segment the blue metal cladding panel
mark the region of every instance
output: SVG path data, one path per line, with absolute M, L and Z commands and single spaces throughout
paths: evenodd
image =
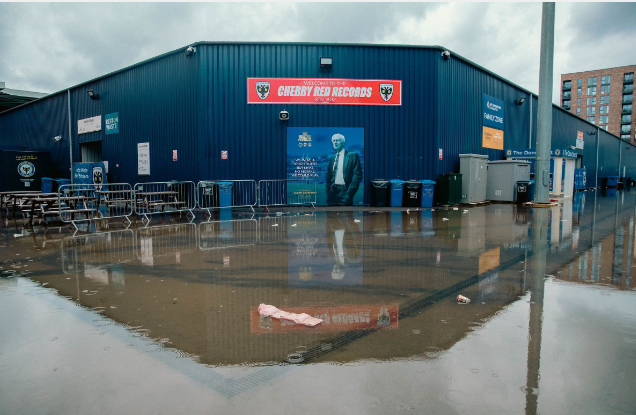
M 579 131 L 583 132 L 584 142 L 584 150 L 575 150 L 578 154 L 582 156 L 581 166 L 587 170 L 586 187 L 596 187 L 596 178 L 595 174 L 597 163 L 596 159 L 597 153 L 597 146 L 596 127 L 564 110 L 553 106 L 552 115 L 552 149 L 571 149 L 571 147 L 576 145 L 577 133 Z M 534 133 L 533 147 L 536 148 L 536 130 Z M 606 142 L 611 144 L 611 141 Z
M 436 160 L 436 175 L 451 172 L 459 172 L 459 154 L 467 153 L 488 155 L 489 160 L 500 160 L 504 158 L 504 151 L 482 147 L 483 107 L 483 93 L 504 101 L 504 149 L 513 148 L 527 148 L 529 137 L 530 107 L 528 105 L 530 94 L 501 80 L 494 77 L 486 72 L 459 59 L 444 60 L 438 52 L 434 58 L 438 67 L 439 79 L 439 100 L 436 123 L 437 131 L 437 140 L 436 147 L 443 150 L 443 161 Z M 522 97 L 526 97 L 526 103 L 519 106 L 514 103 Z
M 199 178 L 264 179 L 286 179 L 286 127 L 360 127 L 365 129 L 365 182 L 377 178 L 434 179 L 434 133 L 436 90 L 436 70 L 432 56 L 439 52 L 431 49 L 325 45 L 222 45 L 200 45 L 198 52 L 205 61 L 202 65 L 201 78 L 203 107 L 207 108 L 206 126 L 200 132 L 199 152 L 201 159 L 199 170 Z M 333 105 L 247 105 L 247 81 L 249 77 L 384 79 L 403 81 L 403 104 L 399 107 Z M 326 56 L 333 57 L 334 65 L 330 72 L 319 71 L 319 59 Z M 279 121 L 278 114 L 284 109 L 290 112 L 290 121 Z M 221 160 L 221 151 L 228 151 L 228 160 Z
M 598 158 L 600 167 L 598 173 L 599 181 L 601 177 L 611 176 L 619 176 L 620 146 L 621 140 L 600 129 L 599 131 L 599 153 Z
M 109 76 L 71 90 L 71 106 L 74 153 L 74 161 L 80 162 L 79 142 L 102 141 L 102 159 L 109 162 L 109 181 L 131 183 L 155 181 L 184 180 L 198 180 L 197 166 L 200 157 L 197 153 L 199 109 L 199 74 L 200 66 L 197 53 L 188 58 L 182 53 L 175 53 Z M 137 176 L 137 143 L 149 142 L 150 152 L 150 176 Z M 102 131 L 77 135 L 77 120 L 98 116 L 102 118 Z M 106 135 L 105 115 L 119 112 L 119 133 Z M 99 94 L 99 100 L 91 100 L 87 93 L 89 89 Z M 172 161 L 173 150 L 177 150 L 178 161 Z
M 25 146 L 28 151 L 49 151 L 51 158 L 51 174 L 56 178 L 70 178 L 70 150 L 68 136 L 67 94 L 61 93 L 43 98 L 28 105 L 0 114 L 0 144 Z M 52 139 L 57 136 L 63 136 L 59 143 Z

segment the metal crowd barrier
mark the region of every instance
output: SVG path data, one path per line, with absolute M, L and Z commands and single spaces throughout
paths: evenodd
M 121 230 L 84 235 L 67 237 L 61 241 L 61 259 L 63 272 L 66 274 L 76 272 L 83 272 L 85 264 L 89 264 L 109 266 L 121 262 L 126 262 L 135 259 L 135 234 L 132 229 Z
M 259 206 L 306 205 L 310 205 L 315 208 L 317 193 L 315 180 L 299 179 L 284 179 L 282 180 L 261 180 L 258 185 L 259 191 Z
M 76 222 L 101 219 L 123 218 L 131 223 L 129 217 L 133 212 L 133 193 L 130 183 L 116 183 L 114 184 L 65 184 L 59 187 L 58 191 L 56 209 L 50 209 L 56 203 L 50 203 L 41 207 L 40 212 L 43 216 L 49 214 L 58 214 L 62 222 L 71 223 L 78 230 Z
M 171 263 L 170 257 L 174 256 L 176 261 L 180 262 L 181 253 L 190 253 L 197 250 L 197 226 L 193 223 L 181 223 L 177 224 L 143 227 L 137 228 L 135 232 L 139 251 L 138 250 L 137 256 L 144 265 L 155 265 L 155 262 L 162 258 L 164 263 Z
M 203 251 L 254 245 L 258 242 L 258 222 L 254 219 L 242 219 L 240 220 L 214 221 L 202 222 L 198 225 L 198 240 L 199 250 Z
M 147 224 L 150 220 L 149 215 L 176 212 L 187 212 L 188 217 L 191 221 L 195 217 L 193 211 L 196 207 L 196 188 L 194 182 L 190 181 L 173 181 L 171 182 L 157 182 L 137 183 L 134 187 L 134 210 L 136 214 L 143 217 L 143 221 Z
M 213 181 L 208 180 L 204 181 L 199 181 L 197 185 L 197 206 L 201 209 L 206 210 L 210 219 L 211 215 L 210 210 L 219 208 L 248 207 L 254 211 L 254 206 L 257 204 L 258 186 L 255 180 L 219 180 Z

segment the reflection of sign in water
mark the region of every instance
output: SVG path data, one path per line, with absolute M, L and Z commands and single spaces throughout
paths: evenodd
M 347 305 L 332 307 L 301 307 L 285 308 L 284 311 L 295 313 L 306 313 L 313 317 L 323 319 L 322 323 L 312 328 L 289 321 L 259 316 L 258 307 L 250 308 L 251 334 L 282 333 L 299 331 L 322 332 L 328 332 L 364 329 L 384 328 L 391 329 L 398 328 L 399 310 L 399 304 L 382 304 L 380 305 Z
M 361 228 L 363 215 L 351 212 L 329 212 L 326 214 L 312 215 L 288 222 L 287 234 L 290 241 L 288 257 L 288 282 L 292 285 L 363 285 L 362 236 Z M 296 226 L 292 227 L 292 221 Z
M 499 266 L 500 264 L 500 247 L 482 253 L 479 257 L 479 274 L 481 274 L 491 270 Z

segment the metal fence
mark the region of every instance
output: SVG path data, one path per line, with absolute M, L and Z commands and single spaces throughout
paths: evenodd
M 148 215 L 177 212 L 188 212 L 188 216 L 191 220 L 195 218 L 192 210 L 196 208 L 196 187 L 193 181 L 173 181 L 171 182 L 159 182 L 137 183 L 134 187 L 134 210 L 137 215 L 143 216 L 143 220 L 147 223 L 150 219 Z
M 211 181 L 207 180 L 205 181 L 199 181 L 197 185 L 197 205 L 199 208 L 207 211 L 209 217 L 211 216 L 210 209 L 238 207 L 249 207 L 253 210 L 257 204 L 258 186 L 256 180 L 231 180 Z
M 282 180 L 261 180 L 258 185 L 259 191 L 259 206 L 305 205 L 310 205 L 315 207 L 317 193 L 315 180 L 295 179 L 284 179 Z
M 117 183 L 113 184 L 64 184 L 58 188 L 57 203 L 49 203 L 41 207 L 42 215 L 57 213 L 61 221 L 72 224 L 77 228 L 76 222 L 87 221 L 98 219 L 125 218 L 130 224 L 129 216 L 133 214 L 133 192 L 130 184 L 124 183 Z
M 255 245 L 258 241 L 258 222 L 254 219 L 243 219 L 239 220 L 215 221 L 201 222 L 198 226 L 199 249 L 203 251 L 243 246 Z

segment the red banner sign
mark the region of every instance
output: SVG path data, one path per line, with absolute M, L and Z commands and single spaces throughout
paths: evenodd
M 324 332 L 343 331 L 361 329 L 384 328 L 391 329 L 398 328 L 399 304 L 387 304 L 385 305 L 349 305 L 330 307 L 302 307 L 284 308 L 284 311 L 295 313 L 306 313 L 316 318 L 321 318 L 323 322 L 314 327 L 309 327 L 289 321 L 259 316 L 258 307 L 250 308 L 251 334 L 281 333 L 301 331 L 318 332 Z
M 402 106 L 402 81 L 394 80 L 368 80 L 321 78 L 247 78 L 247 104 L 313 104 L 358 105 Z

